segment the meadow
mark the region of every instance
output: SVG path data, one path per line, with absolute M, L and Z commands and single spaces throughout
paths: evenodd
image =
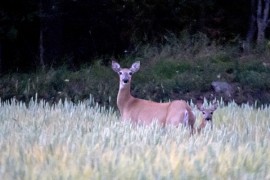
M 257 107 L 245 104 L 239 106 L 232 102 L 226 105 L 220 100 L 218 109 L 214 114 L 214 127 L 212 131 L 208 126 L 198 135 L 190 136 L 188 129 L 183 127 L 177 128 L 170 126 L 163 128 L 154 123 L 149 126 L 133 126 L 128 123 L 121 122 L 117 110 L 100 106 L 90 97 L 89 99 L 75 104 L 67 101 L 61 101 L 53 106 L 43 101 L 36 102 L 35 98 L 30 100 L 29 104 L 12 100 L 1 103 L 0 112 L 0 179 L 270 179 L 270 106 Z M 196 126 L 200 123 L 201 113 L 190 102 L 194 112 L 197 117 Z M 210 105 L 205 102 L 205 106 Z

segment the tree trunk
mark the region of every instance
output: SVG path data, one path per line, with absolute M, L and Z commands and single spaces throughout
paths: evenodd
M 268 24 L 269 18 L 269 6 L 270 0 L 258 0 L 257 9 L 257 31 L 258 29 L 257 36 L 257 45 L 262 46 L 264 44 L 265 40 L 265 31 Z
M 2 74 L 2 43 L 0 41 L 0 74 Z
M 247 34 L 245 43 L 242 45 L 245 47 L 243 47 L 245 51 L 249 51 L 252 43 L 255 38 L 255 34 L 257 33 L 256 42 L 258 47 L 259 46 L 263 46 L 265 42 L 265 31 L 268 25 L 269 17 L 269 8 L 270 0 L 251 0 L 251 12 L 249 22 L 249 28 Z
M 49 65 L 57 64 L 58 62 L 57 61 L 63 57 L 62 48 L 62 39 L 63 23 L 61 18 L 62 14 L 62 9 L 60 1 L 54 0 L 39 0 L 39 7 L 40 25 L 39 46 L 39 64 L 44 68 Z
M 40 29 L 40 33 L 39 44 L 39 63 L 42 68 L 43 71 L 45 69 L 44 56 L 44 51 L 43 36 L 43 30 L 41 25 Z
M 42 0 L 40 0 L 39 3 L 39 10 L 40 26 L 39 42 L 39 64 L 41 67 L 43 71 L 45 69 L 44 54 L 44 34 L 43 30 L 44 32 L 43 13 L 43 7 Z
M 247 50 L 251 49 L 250 48 L 250 46 L 254 39 L 256 31 L 256 5 L 255 0 L 251 0 L 251 9 L 250 7 L 251 12 L 250 12 L 251 14 L 249 20 L 249 26 L 246 39 L 247 47 L 248 45 Z

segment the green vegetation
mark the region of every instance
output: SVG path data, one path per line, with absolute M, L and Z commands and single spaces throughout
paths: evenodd
M 61 102 L 51 106 L 44 101 L 37 102 L 33 99 L 27 104 L 13 100 L 9 102 L 2 102 L 0 110 L 0 179 L 195 179 L 270 179 L 270 125 L 269 121 L 270 107 L 266 106 L 259 108 L 247 105 L 238 106 L 234 103 L 229 103 L 226 107 L 222 101 L 214 116 L 214 127 L 212 131 L 207 127 L 201 134 L 190 137 L 188 129 L 183 127 L 177 128 L 169 126 L 163 129 L 155 123 L 149 126 L 132 126 L 128 123 L 121 122 L 115 110 L 102 107 L 95 103 L 90 96 L 89 100 L 74 104 L 67 101 Z M 191 104 L 197 117 L 196 126 L 200 123 L 201 113 Z
M 210 99 L 223 97 L 224 101 L 228 102 L 233 100 L 238 103 L 256 103 L 265 104 L 270 102 L 270 72 L 269 49 L 259 50 L 256 49 L 247 53 L 240 53 L 239 48 L 235 45 L 220 46 L 210 42 L 204 35 L 187 37 L 184 34 L 183 37 L 177 38 L 175 37 L 167 38 L 168 42 L 164 45 L 146 45 L 138 47 L 136 53 L 131 53 L 122 58 L 118 59 L 123 67 L 129 67 L 135 60 L 141 60 L 141 70 L 134 75 L 132 86 L 132 92 L 135 96 L 156 101 L 166 101 L 174 99 L 196 100 L 199 97 L 205 97 Z M 40 99 L 44 99 L 51 103 L 55 103 L 66 98 L 75 102 L 81 101 L 88 98 L 89 94 L 93 95 L 97 102 L 103 105 L 110 106 L 115 106 L 117 92 L 118 90 L 118 77 L 111 69 L 109 60 L 96 59 L 94 64 L 85 65 L 75 71 L 71 70 L 65 66 L 57 69 L 51 69 L 28 74 L 9 74 L 1 77 L 0 93 L 3 100 L 15 97 L 20 100 L 25 100 L 26 102 L 37 93 Z M 234 91 L 231 97 L 221 93 L 215 93 L 210 85 L 214 81 L 225 81 L 233 85 Z

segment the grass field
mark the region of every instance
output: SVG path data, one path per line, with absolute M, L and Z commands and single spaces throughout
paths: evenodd
M 44 102 L 30 101 L 29 105 L 15 101 L 3 102 L 0 108 L 0 179 L 270 179 L 270 106 L 257 108 L 247 105 L 238 106 L 233 103 L 224 106 L 222 102 L 214 115 L 214 127 L 212 131 L 207 127 L 201 135 L 190 137 L 188 129 L 171 127 L 160 128 L 156 123 L 146 127 L 142 126 L 134 127 L 127 123 L 120 122 L 117 111 L 101 107 L 93 102 L 90 97 L 90 100 L 75 104 L 67 102 L 61 102 L 51 107 Z M 197 118 L 196 125 L 200 123 L 200 112 L 192 105 Z

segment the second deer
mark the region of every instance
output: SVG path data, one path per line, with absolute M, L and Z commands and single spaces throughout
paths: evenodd
M 218 106 L 217 102 L 214 102 L 212 106 L 209 108 L 207 108 L 203 107 L 202 103 L 198 103 L 197 106 L 197 107 L 202 113 L 202 118 L 201 123 L 197 130 L 200 133 L 202 129 L 206 127 L 207 122 L 210 122 L 211 124 L 211 130 L 213 127 L 213 122 L 212 120 L 214 111 L 216 110 Z
M 194 130 L 195 117 L 190 107 L 185 101 L 181 100 L 176 100 L 171 102 L 163 103 L 159 103 L 137 98 L 133 97 L 130 92 L 131 81 L 132 75 L 138 71 L 140 67 L 140 62 L 138 61 L 132 64 L 131 68 L 123 68 L 116 62 L 112 60 L 112 68 L 119 76 L 119 89 L 117 97 L 117 105 L 121 115 L 122 120 L 128 120 L 132 122 L 137 123 L 149 124 L 154 121 L 157 121 L 164 126 L 170 124 L 177 126 L 180 124 L 189 125 L 192 135 Z

